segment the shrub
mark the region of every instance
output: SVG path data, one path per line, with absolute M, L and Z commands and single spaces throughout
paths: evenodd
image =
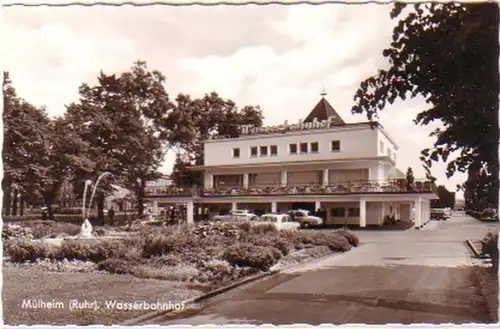
M 97 263 L 107 259 L 112 258 L 119 253 L 123 252 L 124 248 L 123 244 L 117 241 L 107 241 L 93 242 L 73 240 L 64 241 L 57 255 L 57 259 L 65 259 L 72 260 L 76 259 L 86 261 L 91 261 Z
M 246 233 L 248 233 L 252 231 L 252 224 L 248 222 L 238 223 L 238 228 L 242 231 Z
M 339 230 L 335 232 L 335 233 L 344 237 L 345 237 L 352 246 L 357 247 L 359 244 L 359 238 L 351 232 L 346 230 Z
M 323 245 L 324 246 L 328 246 L 332 251 L 343 252 L 348 251 L 352 248 L 347 238 L 338 234 L 334 233 L 325 233 L 321 232 L 316 234 L 312 236 L 313 241 L 312 242 L 313 245 L 319 246 Z
M 106 271 L 113 274 L 128 274 L 130 271 L 129 267 L 126 261 L 122 259 L 112 258 L 111 259 L 107 259 L 100 262 L 98 264 L 97 268 L 102 271 Z
M 212 259 L 205 262 L 200 267 L 201 272 L 204 274 L 203 278 L 211 282 L 219 282 L 231 279 L 235 271 L 234 267 L 232 267 L 230 263 L 224 260 Z
M 270 234 L 266 234 L 259 236 L 252 236 L 247 240 L 248 242 L 258 246 L 269 247 L 273 247 L 280 251 L 282 255 L 286 255 L 295 247 L 292 243 L 283 237 Z
M 39 259 L 51 259 L 54 255 L 55 247 L 44 243 L 30 240 L 26 239 L 19 239 L 10 241 L 4 245 L 5 250 L 6 254 L 10 256 L 12 262 L 21 262 L 28 261 L 33 262 Z
M 251 233 L 256 234 L 266 234 L 271 232 L 273 233 L 277 233 L 278 231 L 275 225 L 271 224 L 261 224 L 257 225 L 253 225 L 251 229 Z
M 45 221 L 37 220 L 35 221 L 30 221 L 19 223 L 23 227 L 30 228 L 32 233 L 35 238 L 42 238 L 51 235 L 56 235 L 62 233 L 70 235 L 74 235 L 79 234 L 80 226 L 70 223 L 59 222 L 51 221 Z
M 282 254 L 275 247 L 266 247 L 244 243 L 238 243 L 229 247 L 223 254 L 222 258 L 234 266 L 251 267 L 261 270 L 267 270 L 279 260 Z
M 175 266 L 155 267 L 148 265 L 143 265 L 132 268 L 130 272 L 133 275 L 140 278 L 148 278 L 164 280 L 175 281 L 191 281 L 195 279 L 200 276 L 200 271 L 196 268 L 190 265 L 184 264 L 180 264 Z
M 187 232 L 177 231 L 166 231 L 167 235 L 160 234 L 164 232 L 149 234 L 144 241 L 142 248 L 142 252 L 143 256 L 148 258 L 154 256 L 165 254 L 176 251 L 181 251 L 186 249 L 191 246 L 196 246 L 196 238 L 192 235 Z

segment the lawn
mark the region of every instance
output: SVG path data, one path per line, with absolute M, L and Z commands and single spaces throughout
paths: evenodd
M 99 324 L 106 325 L 117 324 L 144 313 L 144 311 L 138 311 L 105 309 L 105 301 L 119 300 L 123 302 L 138 302 L 143 301 L 151 303 L 162 302 L 180 303 L 182 301 L 198 295 L 202 293 L 186 283 L 151 279 L 141 279 L 128 275 L 118 275 L 98 273 L 58 273 L 22 267 L 8 267 L 3 269 L 3 305 L 4 323 L 11 325 L 18 325 L 23 324 L 30 325 L 41 324 L 62 325 L 75 324 L 82 325 Z M 65 309 L 27 308 L 21 308 L 23 299 L 30 300 L 59 301 L 64 304 Z M 75 299 L 80 302 L 97 300 L 101 308 L 97 310 L 86 309 L 69 311 L 69 301 Z

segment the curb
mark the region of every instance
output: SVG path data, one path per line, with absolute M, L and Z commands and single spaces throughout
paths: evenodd
M 222 293 L 248 283 L 270 276 L 278 274 L 282 270 L 273 270 L 271 271 L 254 275 L 231 284 L 214 290 L 196 297 L 185 300 L 180 303 L 185 305 L 184 306 L 196 303 L 215 296 Z M 175 311 L 173 308 L 168 310 L 154 311 L 141 316 L 130 319 L 125 321 L 120 324 L 122 325 L 136 325 L 142 322 L 150 320 L 156 317 L 171 313 Z
M 488 318 L 491 323 L 493 323 L 498 320 L 498 309 L 496 309 L 494 304 L 493 306 L 491 301 L 488 297 L 487 284 L 485 281 L 487 280 L 479 269 L 475 268 L 474 271 L 475 277 L 479 286 L 479 290 L 484 300 Z
M 200 302 L 207 299 L 228 291 L 248 283 L 264 278 L 279 274 L 283 271 L 291 269 L 297 266 L 315 262 L 323 260 L 337 254 L 328 254 L 322 257 L 316 258 L 310 260 L 300 264 L 291 264 L 278 269 L 271 270 L 267 272 L 262 273 L 251 276 L 231 284 L 214 290 L 193 298 L 185 300 L 180 303 L 185 305 L 184 306 Z M 171 313 L 177 310 L 173 309 L 168 310 L 154 311 L 125 321 L 120 325 L 136 325 L 142 322 L 150 320 L 156 317 Z

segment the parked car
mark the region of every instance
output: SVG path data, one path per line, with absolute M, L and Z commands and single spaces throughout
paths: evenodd
M 445 210 L 440 208 L 432 208 L 430 214 L 431 219 L 440 220 L 446 220 L 447 218 L 447 216 Z
M 213 220 L 216 221 L 250 221 L 255 220 L 259 218 L 256 214 L 250 211 L 251 210 L 244 210 L 238 210 L 230 211 L 228 214 L 224 215 L 217 215 L 213 216 Z
M 448 208 L 444 208 L 445 214 L 447 218 L 450 218 L 452 216 L 452 212 L 451 208 L 447 207 Z
M 481 214 L 481 220 L 486 221 L 498 221 L 498 215 L 496 209 L 492 208 L 485 208 Z
M 253 222 L 253 225 L 257 225 L 270 224 L 274 225 L 278 230 L 298 230 L 300 227 L 300 223 L 293 221 L 288 214 L 280 214 L 270 213 L 268 214 L 263 214 L 260 218 Z
M 318 227 L 322 226 L 324 223 L 323 219 L 319 217 L 311 215 L 311 212 L 307 210 L 299 209 L 297 210 L 292 210 L 287 213 L 291 217 L 293 221 L 295 221 L 299 223 L 301 228 L 305 228 Z

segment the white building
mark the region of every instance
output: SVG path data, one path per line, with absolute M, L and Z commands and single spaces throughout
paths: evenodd
M 397 219 L 410 220 L 415 207 L 415 227 L 419 228 L 430 216 L 430 200 L 437 198 L 434 183 L 418 180 L 410 186 L 406 182 L 404 175 L 396 166 L 398 145 L 395 140 L 377 122 L 345 123 L 324 97 L 322 98 L 308 116 L 297 124 L 285 123 L 279 126 L 259 128 L 242 127 L 239 138 L 222 138 L 207 140 L 204 144 L 204 166 L 193 168 L 204 172 L 204 187 L 190 190 L 170 189 L 162 193 L 150 194 L 146 197 L 153 204 L 153 211 L 158 208 L 158 203 L 183 203 L 187 205 L 188 222 L 192 222 L 196 205 L 207 205 L 214 212 L 245 208 L 257 211 L 284 211 L 298 208 L 325 209 L 327 214 L 326 224 L 358 224 L 363 227 L 369 225 L 382 225 L 385 216 L 393 216 Z

